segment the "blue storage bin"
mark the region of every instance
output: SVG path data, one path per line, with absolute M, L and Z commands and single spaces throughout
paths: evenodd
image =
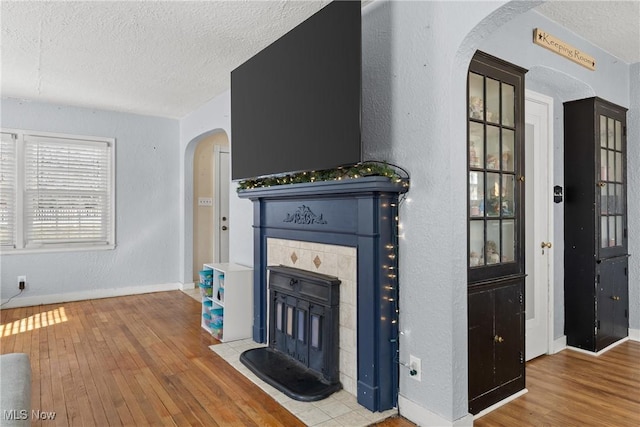
M 199 270 L 200 283 L 202 284 L 211 286 L 213 281 L 213 270 L 201 270 L 200 272 Z

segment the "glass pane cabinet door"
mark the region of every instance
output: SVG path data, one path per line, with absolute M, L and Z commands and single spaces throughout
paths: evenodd
M 513 84 L 470 71 L 468 85 L 468 161 L 469 179 L 468 183 L 469 229 L 469 268 L 477 268 L 516 262 L 517 234 L 517 192 L 516 123 L 516 91 Z
M 601 248 L 619 247 L 624 245 L 625 203 L 624 184 L 624 163 L 622 121 L 600 114 L 597 122 L 599 126 L 600 153 L 600 173 L 598 185 L 600 196 L 600 242 Z

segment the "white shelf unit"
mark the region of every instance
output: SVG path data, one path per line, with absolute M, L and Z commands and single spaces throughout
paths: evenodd
M 212 297 L 202 296 L 202 319 L 201 326 L 218 340 L 225 342 L 249 338 L 252 336 L 253 309 L 253 270 L 247 267 L 230 263 L 208 263 L 203 265 L 205 270 L 213 270 Z M 212 310 L 219 310 L 222 314 L 222 328 L 211 327 L 204 315 L 208 312 L 213 318 Z M 224 291 L 222 295 L 218 294 L 221 287 Z

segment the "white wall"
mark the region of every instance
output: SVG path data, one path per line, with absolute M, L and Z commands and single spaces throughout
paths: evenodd
M 632 255 L 629 260 L 629 300 L 630 304 L 629 311 L 629 325 L 632 335 L 636 340 L 640 340 L 640 63 L 635 63 L 630 68 L 630 102 L 627 120 L 628 131 L 627 135 L 628 151 L 627 166 L 628 184 L 629 252 Z
M 181 185 L 180 204 L 181 208 L 180 225 L 180 280 L 184 283 L 192 283 L 193 269 L 193 162 L 195 148 L 198 142 L 209 135 L 223 131 L 229 139 L 232 153 L 234 147 L 231 138 L 230 105 L 230 91 L 226 91 L 185 117 L 180 121 L 180 179 Z M 251 201 L 238 198 L 236 191 L 237 185 L 233 182 L 230 187 L 229 208 L 229 258 L 231 262 L 247 266 L 253 266 L 253 209 Z
M 71 107 L 2 98 L 1 125 L 5 127 L 73 134 L 112 137 L 116 139 L 116 246 L 115 250 L 13 255 L 3 254 L 0 260 L 2 300 L 17 292 L 16 275 L 27 275 L 27 290 L 7 306 L 30 305 L 132 293 L 148 290 L 178 288 L 178 254 L 179 232 L 178 227 L 179 207 L 176 202 L 179 192 L 179 179 L 175 160 L 179 154 L 177 120 Z

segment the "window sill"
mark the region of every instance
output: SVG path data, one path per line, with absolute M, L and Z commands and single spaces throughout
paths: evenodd
M 0 249 L 0 255 L 4 256 L 13 255 L 20 255 L 37 254 L 50 253 L 73 252 L 84 252 L 97 251 L 114 250 L 117 245 L 103 245 L 99 246 L 93 245 L 79 245 L 77 246 L 68 246 L 46 247 L 16 249 Z

